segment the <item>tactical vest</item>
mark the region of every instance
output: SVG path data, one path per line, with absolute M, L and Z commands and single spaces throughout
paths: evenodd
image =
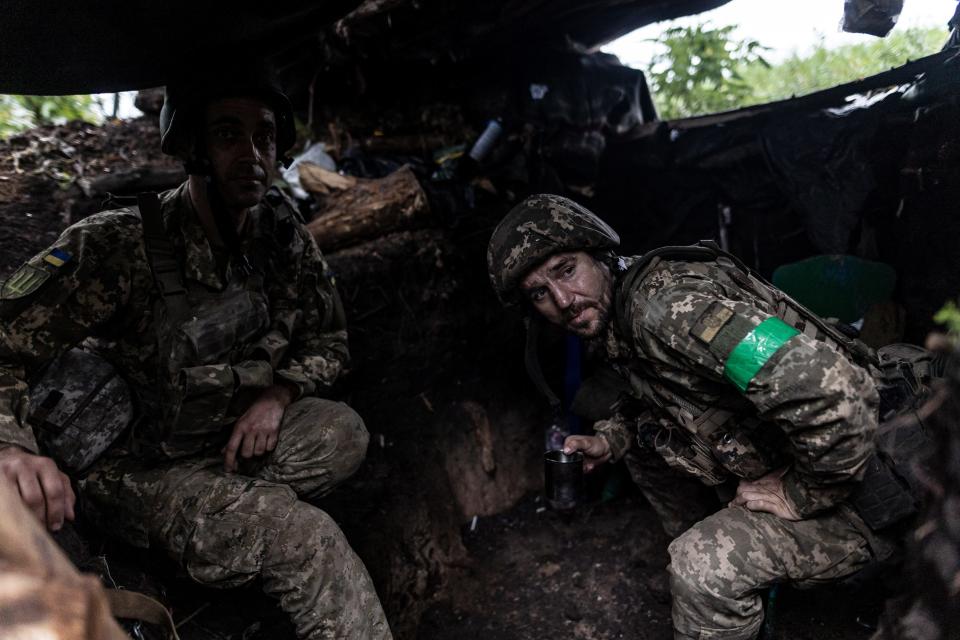
M 296 283 L 283 283 L 284 291 L 269 298 L 265 290 L 263 266 L 271 256 L 255 256 L 252 265 L 244 255 L 223 291 L 210 291 L 201 284 L 184 282 L 182 257 L 167 234 L 157 193 L 145 193 L 136 198 L 144 233 L 145 253 L 160 296 L 154 308 L 159 367 L 156 388 L 131 388 L 108 361 L 91 352 L 75 347 L 51 363 L 31 385 L 28 421 L 36 430 L 39 444 L 73 474 L 81 474 L 134 423 L 133 445 L 140 454 L 151 457 L 177 457 L 194 454 L 222 443 L 226 430 L 262 390 L 273 384 L 273 369 L 279 366 L 290 344 L 287 337 L 298 320 Z M 264 201 L 273 208 L 274 220 L 293 237 L 296 215 L 280 193 L 269 190 Z M 334 312 L 343 324 L 343 311 L 338 300 Z
M 632 393 L 669 416 L 670 420 L 638 429 L 639 444 L 654 449 L 671 465 L 698 477 L 707 485 L 718 485 L 733 478 L 755 479 L 790 462 L 785 455 L 789 445 L 781 431 L 761 422 L 746 402 L 739 406 L 700 407 L 678 390 L 647 372 L 635 369 L 626 372 Z M 902 390 L 905 375 L 912 380 L 909 396 L 914 399 L 928 383 L 933 372 L 925 351 L 916 347 L 908 353 L 898 348 L 881 350 L 879 354 L 860 341 L 848 336 L 751 271 L 734 256 L 721 250 L 712 242 L 706 241 L 694 246 L 664 247 L 642 255 L 620 279 L 616 294 L 615 322 L 621 335 L 630 335 L 628 314 L 629 294 L 664 259 L 715 263 L 741 288 L 763 302 L 782 321 L 813 339 L 824 342 L 845 354 L 856 364 L 868 370 L 878 384 L 882 398 L 889 398 L 893 389 Z M 873 529 L 881 529 L 915 512 L 917 503 L 906 465 L 894 463 L 910 459 L 922 449 L 925 440 L 917 420 L 908 435 L 899 438 L 886 432 L 877 438 L 877 452 L 869 462 L 865 480 L 850 501 Z
M 234 267 L 223 291 L 211 291 L 200 283 L 185 282 L 182 276 L 182 260 L 168 237 L 161 218 L 160 204 L 155 194 L 142 194 L 138 200 L 143 225 L 146 254 L 160 295 L 155 311 L 159 363 L 158 388 L 154 390 L 139 390 L 141 403 L 152 419 L 144 421 L 134 440 L 143 453 L 157 452 L 167 458 L 190 455 L 222 443 L 226 431 L 259 392 L 273 384 L 273 369 L 285 355 L 289 342 L 279 327 L 293 323 L 292 312 L 281 304 L 272 310 L 264 287 L 263 256 Z M 282 222 L 293 224 L 287 217 L 294 215 L 284 207 L 277 213 Z

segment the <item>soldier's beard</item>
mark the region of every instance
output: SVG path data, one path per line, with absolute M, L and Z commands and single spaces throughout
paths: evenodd
M 611 298 L 609 287 L 605 287 L 596 301 L 586 301 L 570 307 L 565 312 L 567 330 L 583 338 L 591 339 L 598 336 L 605 330 L 609 322 L 611 306 Z M 578 316 L 587 310 L 594 310 L 592 317 L 590 316 L 577 320 Z

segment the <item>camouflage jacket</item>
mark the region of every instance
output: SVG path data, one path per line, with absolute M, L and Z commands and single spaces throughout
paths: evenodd
M 165 453 L 171 455 L 188 454 L 237 418 L 260 390 L 283 379 L 301 396 L 318 394 L 334 382 L 348 359 L 345 324 L 339 298 L 325 262 L 308 231 L 287 207 L 274 207 L 265 202 L 253 210 L 239 242 L 253 264 L 252 275 L 237 266 L 234 259 L 210 246 L 184 185 L 160 195 L 163 221 L 182 267 L 182 282 L 188 293 L 189 317 L 171 327 L 148 263 L 137 209 L 119 209 L 95 214 L 69 227 L 49 249 L 37 255 L 6 280 L 0 291 L 0 440 L 36 452 L 38 445 L 25 419 L 29 410 L 28 382 L 61 354 L 79 343 L 105 357 L 131 385 L 141 414 L 136 430 L 141 443 L 160 449 L 174 427 L 197 437 Z M 171 394 L 184 405 L 171 408 Z
M 657 450 L 669 462 L 692 473 L 711 485 L 735 478 L 754 478 L 789 464 L 784 480 L 785 490 L 801 515 L 808 516 L 844 500 L 860 479 L 873 448 L 879 399 L 871 373 L 825 342 L 810 337 L 778 320 L 770 303 L 732 278 L 726 269 L 713 262 L 692 262 L 664 259 L 652 264 L 629 288 L 618 287 L 614 306 L 624 309 L 599 339 L 606 359 L 629 383 L 630 393 L 643 409 L 596 424 L 596 431 L 608 440 L 617 458 L 638 441 Z

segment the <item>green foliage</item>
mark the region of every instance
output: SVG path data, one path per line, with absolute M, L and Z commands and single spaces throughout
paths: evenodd
M 12 134 L 27 128 L 31 127 L 31 121 L 29 117 L 29 113 L 24 110 L 14 96 L 6 95 L 0 95 L 0 138 L 5 138 Z
M 708 23 L 689 27 L 675 27 L 665 30 L 658 42 L 666 49 L 653 58 L 648 74 L 653 94 L 662 118 L 667 119 L 727 110 L 737 107 L 750 97 L 752 90 L 740 74 L 743 68 L 753 65 L 763 68 L 769 66 L 760 53 L 767 49 L 754 40 L 739 40 L 732 38 L 731 33 L 737 26 L 711 28 Z
M 960 308 L 955 301 L 950 300 L 935 314 L 933 318 L 935 322 L 944 326 L 951 337 L 956 342 L 960 337 Z
M 947 40 L 948 34 L 947 29 L 935 28 L 913 28 L 893 32 L 885 38 L 863 44 L 851 45 L 828 49 L 822 41 L 809 53 L 804 55 L 793 54 L 782 62 L 772 67 L 764 68 L 749 66 L 742 70 L 743 79 L 752 89 L 752 95 L 743 105 L 763 103 L 806 94 L 877 74 L 921 57 L 937 52 Z
M 0 137 L 6 137 L 14 133 L 36 126 L 51 124 L 63 124 L 68 121 L 77 120 L 95 123 L 101 121 L 95 109 L 96 105 L 92 97 L 88 95 L 62 96 L 46 96 L 0 95 Z
M 665 49 L 653 59 L 647 72 L 661 118 L 668 119 L 713 113 L 802 95 L 873 75 L 938 51 L 949 36 L 947 30 L 939 28 L 913 28 L 891 33 L 887 37 L 864 44 L 850 45 L 829 49 L 822 40 L 809 53 L 792 55 L 779 64 L 771 65 L 760 54 L 770 49 L 753 40 L 736 40 L 732 35 L 735 25 L 720 28 L 698 25 L 693 27 L 676 27 L 666 30 L 658 41 Z

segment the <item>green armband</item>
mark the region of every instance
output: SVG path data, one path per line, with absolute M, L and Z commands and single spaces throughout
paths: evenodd
M 791 338 L 800 332 L 777 318 L 768 318 L 762 322 L 751 331 L 733 348 L 726 360 L 724 367 L 724 376 L 742 391 L 745 391 L 749 383 L 756 375 L 765 363 Z

